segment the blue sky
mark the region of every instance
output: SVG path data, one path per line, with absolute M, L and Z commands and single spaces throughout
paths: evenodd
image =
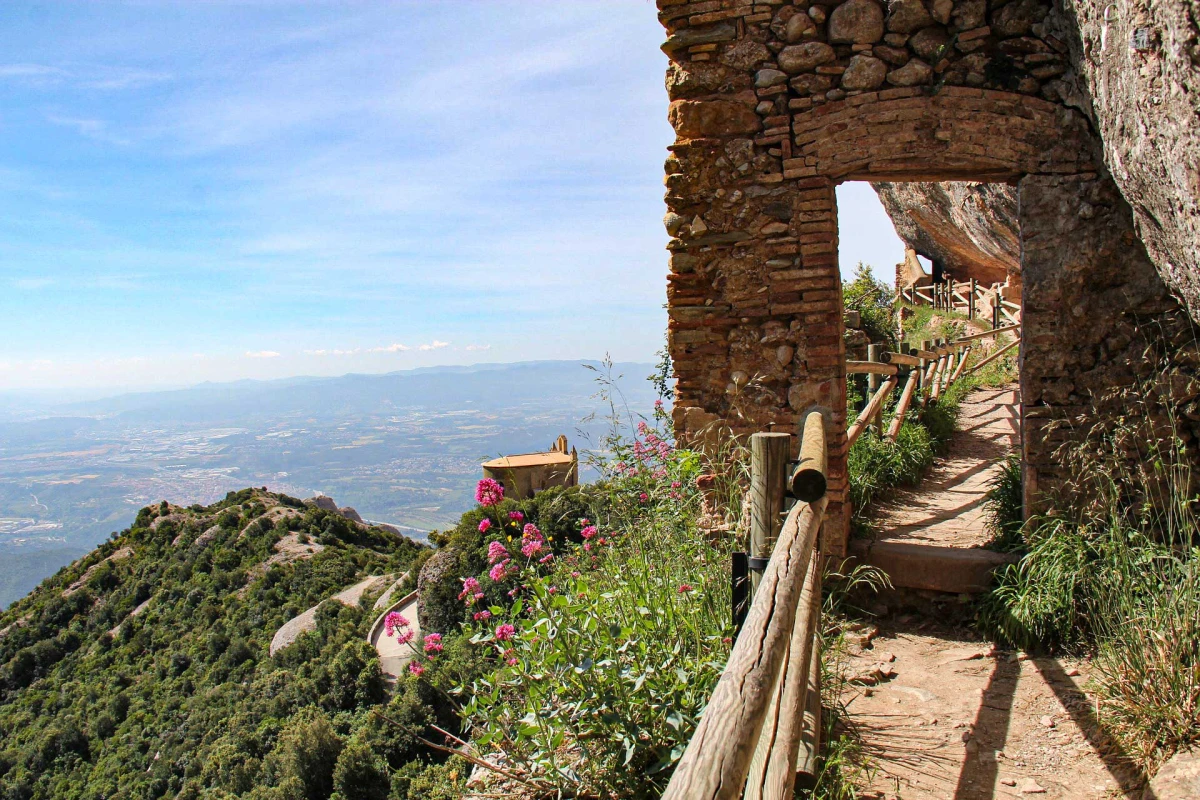
M 666 264 L 661 168 L 668 142 L 660 27 L 650 0 L 587 2 L 151 2 L 25 3 L 5 0 L 0 12 L 0 383 L 1 388 L 174 386 L 208 380 L 385 371 L 438 364 L 553 358 L 649 359 L 663 341 Z M 886 277 L 902 251 L 869 186 L 841 188 L 843 226 L 843 265 L 867 259 Z

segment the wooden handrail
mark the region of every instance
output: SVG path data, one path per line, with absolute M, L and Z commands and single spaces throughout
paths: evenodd
M 719 681 L 662 797 L 666 800 L 735 800 L 743 795 L 771 800 L 793 797 L 797 761 L 810 770 L 818 739 L 813 705 L 820 700 L 811 696 L 814 669 L 819 676 L 819 653 L 815 642 L 821 602 L 820 561 L 816 547 L 827 503 L 824 474 L 827 457 L 823 416 L 815 411 L 806 415 L 801 443 L 801 462 L 792 478 L 811 470 L 821 472 L 822 496 L 811 502 L 797 502 L 786 516 L 749 611 Z
M 899 371 L 897 366 L 880 362 L 864 361 L 846 361 L 846 370 L 848 374 L 874 374 L 892 376 L 896 375 Z
M 825 497 L 814 503 L 797 503 L 789 512 L 755 598 L 717 686 L 663 796 L 663 800 L 735 800 L 741 796 L 752 759 L 762 731 L 775 684 L 782 669 L 793 632 L 803 588 L 827 501 Z
M 890 360 L 889 363 L 900 366 L 915 367 L 920 366 L 921 359 L 915 355 L 896 353 L 889 353 Z
M 798 462 L 789 480 L 792 496 L 803 502 L 813 502 L 825 496 L 827 488 L 827 451 L 823 417 L 820 412 L 813 411 L 807 415 L 804 425 Z
M 1017 339 L 1004 347 L 998 350 L 966 371 L 966 374 L 970 374 L 985 366 L 1021 344 L 1021 339 Z
M 911 402 L 920 372 L 915 370 L 910 373 L 896 407 L 895 415 L 887 432 L 887 439 L 895 442 L 902 424 Z
M 868 423 L 873 419 L 887 397 L 897 384 L 897 378 L 893 376 L 886 381 L 871 398 L 865 408 L 861 411 L 853 425 L 847 430 L 847 448 L 851 447 L 865 429 Z
M 955 344 L 961 344 L 993 336 L 999 334 L 1020 329 L 1020 325 L 1016 324 L 961 337 L 955 340 Z

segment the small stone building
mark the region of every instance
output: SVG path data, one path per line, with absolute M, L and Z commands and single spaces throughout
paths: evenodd
M 574 447 L 568 448 L 567 438 L 560 435 L 549 451 L 505 456 L 487 461 L 482 465 L 484 477 L 496 480 L 504 486 L 506 498 L 527 499 L 546 489 L 557 486 L 577 486 L 579 476 L 577 452 Z

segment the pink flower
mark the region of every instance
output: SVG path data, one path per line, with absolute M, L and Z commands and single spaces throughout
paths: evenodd
M 406 644 L 412 641 L 416 633 L 410 628 L 406 628 L 395 636 L 399 644 Z
M 552 595 L 557 593 L 558 589 L 557 587 L 552 585 L 548 589 L 548 593 Z
M 591 524 L 590 520 L 586 518 L 582 518 L 578 523 L 582 526 L 586 526 L 591 525 Z
M 646 503 L 649 499 L 648 494 L 643 492 L 639 496 L 639 502 Z
M 546 553 L 548 554 L 539 559 L 539 563 L 545 564 L 553 560 L 555 554 L 551 553 Z
M 519 511 L 510 511 L 508 515 L 509 519 L 513 521 L 519 522 L 525 519 L 523 512 Z
M 572 571 L 572 573 L 571 574 L 573 578 L 579 578 L 581 574 L 579 571 Z
M 458 599 L 462 600 L 469 597 L 473 599 L 482 595 L 480 591 L 481 587 L 478 580 L 473 577 L 469 577 L 463 580 L 463 590 L 458 594 Z
M 530 559 L 543 549 L 543 542 L 539 539 L 530 539 L 523 544 L 521 548 L 522 555 Z
M 519 663 L 517 657 L 511 657 L 507 659 L 506 664 L 511 667 L 515 666 Z
M 597 528 L 593 525 L 588 525 L 581 530 L 581 535 L 585 540 L 590 539 L 596 536 L 598 532 Z
M 502 485 L 496 480 L 489 478 L 484 478 L 478 482 L 475 495 L 477 501 L 481 506 L 490 507 L 498 505 L 502 502 L 504 495 L 504 490 Z
M 527 523 L 523 529 L 523 538 L 531 538 L 542 539 L 542 532 L 532 523 Z
M 421 664 L 417 662 L 409 662 L 409 672 L 413 675 L 418 677 L 424 673 L 425 667 Z
M 473 614 L 473 618 L 475 621 L 486 620 L 492 616 L 490 611 L 485 609 L 485 610 L 480 611 Z
M 673 489 L 677 489 L 681 488 L 681 483 L 677 481 L 673 481 L 671 484 L 671 488 Z
M 489 572 L 489 578 L 496 583 L 502 582 L 507 576 L 507 571 L 510 564 L 510 560 L 506 559 L 494 565 Z
M 498 541 L 494 541 L 489 544 L 488 553 L 488 560 L 490 564 L 495 564 L 500 561 L 507 559 L 508 555 L 507 549 L 503 544 Z
M 639 435 L 646 436 L 649 430 L 648 424 L 643 420 L 638 422 L 637 426 L 637 430 Z
M 438 633 L 432 633 L 424 636 L 424 651 L 427 653 L 439 653 L 443 651 L 442 636 Z
M 657 410 L 661 410 L 664 404 L 662 399 L 657 399 L 654 403 L 654 408 Z
M 408 628 L 410 625 L 410 621 L 398 612 L 392 611 L 385 618 L 385 632 L 388 637 L 394 636 L 397 628 Z
M 481 520 L 479 524 L 478 529 L 481 533 L 485 533 L 493 525 L 490 519 L 485 517 L 485 518 Z
M 585 542 L 583 545 L 583 549 L 586 551 L 590 551 L 592 548 L 592 544 L 589 540 L 589 542 Z
M 495 630 L 495 637 L 497 641 L 509 641 L 513 639 L 516 631 L 515 627 L 511 624 L 500 624 Z
M 693 591 L 693 586 L 689 584 L 685 583 L 680 585 L 678 589 L 678 593 L 687 593 Z

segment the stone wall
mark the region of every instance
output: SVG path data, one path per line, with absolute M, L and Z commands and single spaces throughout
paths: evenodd
M 666 164 L 670 273 L 668 280 L 669 344 L 678 375 L 675 427 L 684 440 L 721 425 L 738 435 L 771 428 L 792 432 L 807 411 L 820 408 L 829 419 L 831 505 L 825 550 L 842 552 L 845 534 L 845 384 L 835 184 L 843 179 L 1012 181 L 1027 175 L 1066 175 L 1095 170 L 1099 151 L 1083 115 L 1062 103 L 1056 84 L 1067 69 L 1067 45 L 1043 29 L 1050 3 L 1028 0 L 989 4 L 984 0 L 893 0 L 886 9 L 874 0 L 745 3 L 737 0 L 659 0 L 660 18 L 667 30 L 669 118 L 678 136 Z
M 1055 177 L 1029 176 L 1020 183 L 1020 223 L 1023 260 L 1023 342 L 1020 367 L 1027 512 L 1040 508 L 1069 477 L 1053 452 L 1065 442 L 1083 440 L 1099 420 L 1141 424 L 1140 411 L 1115 395 L 1123 389 L 1136 389 L 1165 418 L 1169 407 L 1178 433 L 1192 449 L 1192 459 L 1200 429 L 1200 383 L 1196 378 L 1200 357 L 1200 338 L 1186 311 L 1169 291 L 1136 235 L 1131 209 L 1105 174 Z

